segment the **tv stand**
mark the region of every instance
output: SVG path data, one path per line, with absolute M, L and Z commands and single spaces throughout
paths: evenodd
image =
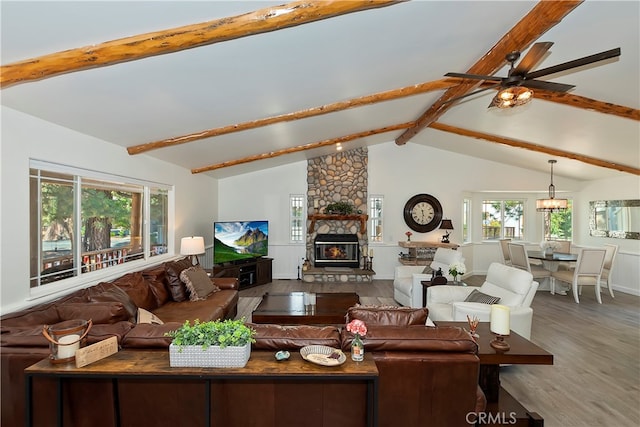
M 232 277 L 237 278 L 241 289 L 266 284 L 272 282 L 272 258 L 261 257 L 253 259 L 235 261 L 231 263 L 216 264 L 213 269 L 214 277 Z

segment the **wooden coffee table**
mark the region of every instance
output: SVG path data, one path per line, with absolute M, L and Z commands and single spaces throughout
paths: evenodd
M 539 365 L 553 365 L 553 355 L 525 338 L 512 331 L 510 336 L 506 338 L 511 348 L 506 352 L 499 352 L 490 346 L 490 341 L 495 337 L 490 331 L 490 322 L 480 322 L 477 329 L 478 356 L 480 360 L 480 369 L 479 384 L 483 390 L 487 399 L 487 412 L 494 414 L 514 414 L 514 420 L 508 419 L 509 424 L 524 425 L 531 427 L 541 427 L 545 424 L 543 418 L 535 412 L 530 412 L 525 408 L 512 396 L 500 386 L 500 365 L 532 364 Z M 452 322 L 438 321 L 436 326 L 455 326 L 464 328 L 468 330 L 468 322 Z
M 359 302 L 359 296 L 355 293 L 316 293 L 316 306 L 304 306 L 304 292 L 293 292 L 291 293 L 265 293 L 262 300 L 252 314 L 252 322 L 257 323 L 288 324 L 344 324 L 347 310 Z

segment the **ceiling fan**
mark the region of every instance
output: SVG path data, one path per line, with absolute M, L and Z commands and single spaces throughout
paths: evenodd
M 491 89 L 502 88 L 493 99 L 489 107 L 510 108 L 520 105 L 524 105 L 532 99 L 533 93 L 532 89 L 540 89 L 557 92 L 566 92 L 576 86 L 540 80 L 536 80 L 537 78 L 616 57 L 621 55 L 621 49 L 617 48 L 563 63 L 536 71 L 531 71 L 539 62 L 551 47 L 554 42 L 540 42 L 534 44 L 516 67 L 515 62 L 520 58 L 521 52 L 515 51 L 507 54 L 505 58 L 510 65 L 507 77 L 501 77 L 451 72 L 444 75 L 450 77 L 497 82 L 496 84 L 492 85 L 453 99 L 446 101 L 448 103 Z

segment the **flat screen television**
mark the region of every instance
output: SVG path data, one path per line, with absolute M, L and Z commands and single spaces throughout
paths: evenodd
M 240 261 L 269 255 L 268 254 L 268 221 L 263 220 L 259 221 L 214 221 L 214 264 L 219 264 Z

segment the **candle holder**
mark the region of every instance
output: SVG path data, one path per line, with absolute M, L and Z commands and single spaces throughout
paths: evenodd
M 496 334 L 496 336 L 490 343 L 491 347 L 498 351 L 502 352 L 506 352 L 510 350 L 510 346 L 505 340 L 505 335 Z

